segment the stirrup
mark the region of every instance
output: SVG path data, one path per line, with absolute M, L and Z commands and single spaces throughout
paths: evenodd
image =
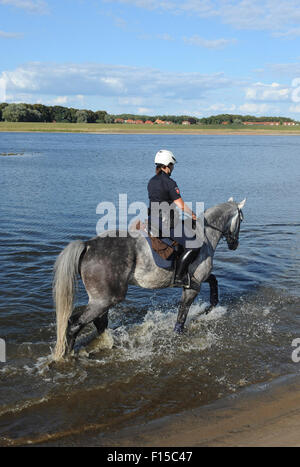
M 173 284 L 171 284 L 175 287 L 181 287 L 189 289 L 191 288 L 191 278 L 189 273 L 188 272 L 184 274 L 183 278 L 176 278 L 176 276 L 174 277 Z

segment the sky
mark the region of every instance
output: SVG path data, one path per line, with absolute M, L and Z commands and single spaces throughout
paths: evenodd
M 263 116 L 283 116 L 300 120 L 300 0 L 67 0 L 0 0 L 0 101 L 36 103 L 106 111 L 111 114 L 131 113 L 145 115 L 191 115 L 199 118 L 224 113 Z

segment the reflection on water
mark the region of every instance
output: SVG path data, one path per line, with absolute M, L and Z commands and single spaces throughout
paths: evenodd
M 243 387 L 300 371 L 291 358 L 292 340 L 300 335 L 299 258 L 299 202 L 298 137 L 203 137 L 167 136 L 25 135 L 1 134 L 0 152 L 24 152 L 24 157 L 0 158 L 0 168 L 4 181 L 1 185 L 0 226 L 1 258 L 0 283 L 0 336 L 7 342 L 7 364 L 0 363 L 0 445 L 24 444 L 31 442 L 68 444 L 68 440 L 93 432 L 102 433 L 202 405 L 238 391 Z M 239 200 L 247 197 L 238 250 L 232 253 L 222 241 L 216 252 L 214 268 L 220 287 L 220 304 L 208 315 L 204 314 L 209 292 L 207 284 L 203 284 L 202 291 L 190 310 L 185 335 L 178 337 L 173 332 L 180 292 L 172 289 L 151 291 L 130 286 L 126 300 L 109 311 L 109 330 L 99 339 L 92 324 L 87 327 L 78 340 L 74 355 L 61 364 L 49 365 L 49 356 L 55 340 L 55 319 L 51 296 L 52 270 L 56 256 L 70 240 L 94 237 L 97 220 L 96 207 L 100 200 L 118 200 L 118 193 L 128 193 L 128 201 L 146 201 L 146 183 L 153 170 L 152 156 L 159 147 L 170 147 L 183 162 L 174 175 L 186 199 L 199 200 L 199 189 L 205 196 L 205 204 L 209 206 L 225 201 L 232 195 Z M 76 306 L 83 306 L 87 301 L 86 292 L 80 284 Z M 187 169 L 193 165 L 193 177 Z

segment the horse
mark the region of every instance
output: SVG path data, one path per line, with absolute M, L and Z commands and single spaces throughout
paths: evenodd
M 72 351 L 77 336 L 86 325 L 93 322 L 99 335 L 108 327 L 108 312 L 110 308 L 124 300 L 129 286 L 133 285 L 149 289 L 167 288 L 172 286 L 174 272 L 157 266 L 146 238 L 139 231 L 134 235 L 109 236 L 106 231 L 106 235 L 99 235 L 86 241 L 76 240 L 69 243 L 57 258 L 54 266 L 53 297 L 56 308 L 56 325 L 57 331 L 56 344 L 51 356 L 54 361 L 59 361 Z M 204 214 L 204 240 L 197 256 L 189 267 L 191 282 L 190 288 L 183 287 L 174 332 L 182 334 L 189 309 L 199 292 L 203 282 L 208 282 L 210 286 L 210 309 L 218 304 L 218 283 L 216 277 L 212 274 L 214 253 L 221 237 L 225 237 L 229 250 L 236 250 L 239 243 L 240 224 L 243 219 L 242 210 L 245 204 L 246 200 L 237 203 L 231 198 L 226 202 L 215 206 L 206 210 Z M 88 304 L 78 313 L 73 313 L 73 304 L 78 276 L 80 276 L 89 298 Z

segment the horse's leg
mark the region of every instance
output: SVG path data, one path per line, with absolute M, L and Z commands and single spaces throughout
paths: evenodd
M 209 283 L 210 289 L 210 305 L 206 312 L 207 313 L 214 307 L 218 304 L 219 300 L 218 295 L 218 282 L 215 275 L 213 274 L 209 274 L 211 275 L 207 278 L 205 282 Z
M 100 317 L 97 317 L 97 318 L 93 320 L 93 322 L 96 328 L 99 335 L 100 335 L 107 329 L 108 325 L 108 312 L 105 313 L 105 314 Z
M 174 331 L 179 334 L 183 333 L 184 326 L 189 309 L 196 296 L 198 295 L 199 291 L 198 291 L 191 289 L 187 289 L 183 288 L 182 295 L 179 307 L 176 324 L 175 325 Z
M 81 329 L 81 328 L 78 323 L 79 323 L 79 319 L 86 310 L 86 306 L 78 312 L 76 312 L 72 314 L 68 321 L 68 325 L 66 337 L 67 339 L 67 346 L 69 352 L 73 349 L 76 338 L 79 333 Z
M 97 328 L 99 335 L 107 327 L 108 315 L 107 317 L 109 306 L 104 306 L 102 302 L 93 302 L 88 304 L 83 312 L 76 314 L 70 318 L 68 326 L 67 335 L 67 340 L 68 352 L 71 352 L 74 346 L 76 338 L 82 329 L 88 324 L 93 321 Z

